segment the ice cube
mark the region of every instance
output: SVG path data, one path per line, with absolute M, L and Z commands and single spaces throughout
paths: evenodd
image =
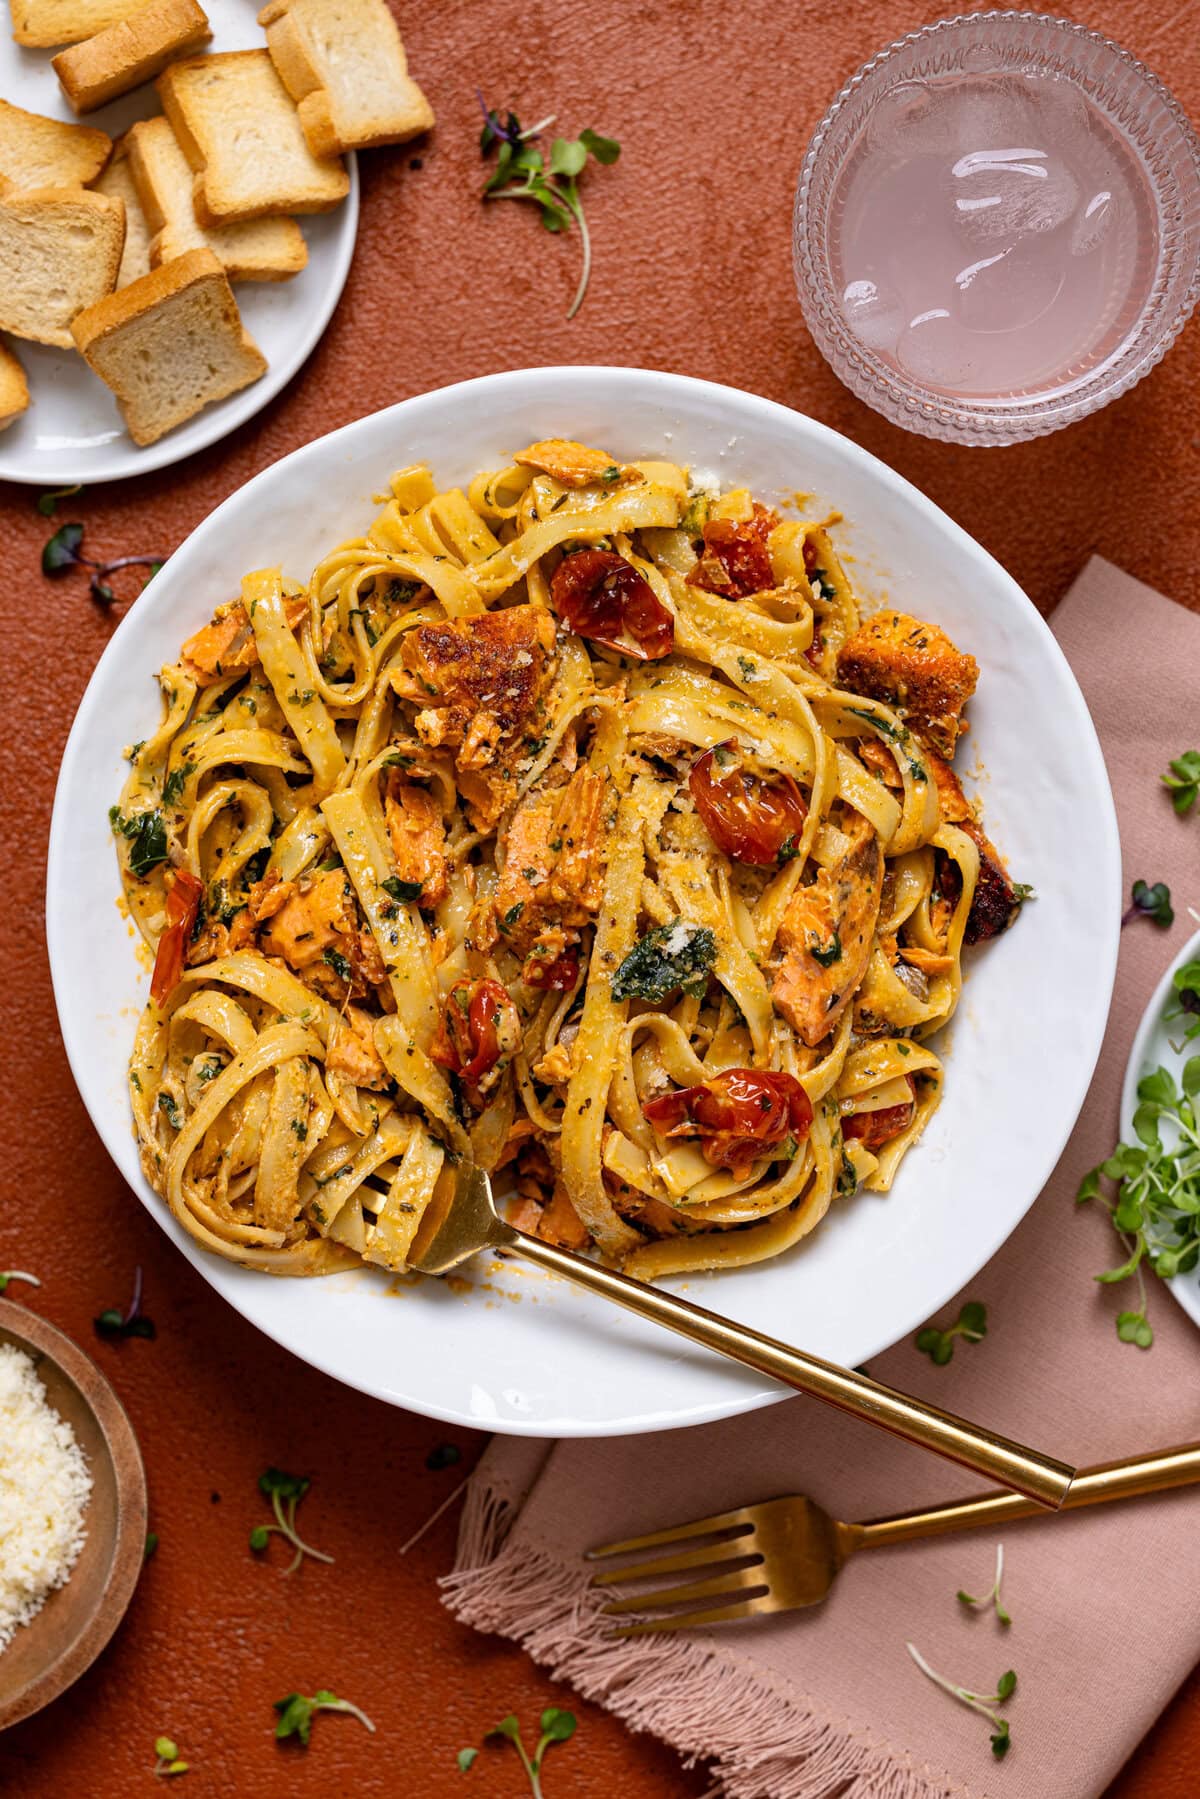
M 971 331 L 991 333 L 1009 332 L 1029 326 L 1050 308 L 1062 288 L 1064 276 L 1059 259 L 1032 238 L 1026 238 L 959 271 L 955 278 L 957 292 L 956 319 Z
M 1063 159 L 1035 146 L 970 149 L 959 156 L 951 166 L 948 184 L 948 200 L 958 235 L 970 245 L 995 245 L 1014 241 L 1025 234 L 1050 232 L 1069 221 L 1077 210 L 1080 196 L 1078 185 Z
M 891 294 L 886 287 L 881 291 L 876 282 L 866 279 L 850 281 L 843 293 L 842 302 L 847 324 L 854 335 L 867 347 L 878 351 L 893 352 L 904 325 L 904 319 L 898 295 Z
M 896 347 L 896 359 L 901 369 L 922 384 L 954 390 L 972 382 L 977 351 L 968 331 L 952 319 L 948 311 L 942 308 L 935 308 L 914 318 L 901 335 Z
M 880 96 L 873 104 L 865 128 L 865 142 L 895 162 L 922 155 L 951 153 L 955 142 L 952 115 L 947 107 L 945 95 L 939 88 L 918 80 L 900 83 Z

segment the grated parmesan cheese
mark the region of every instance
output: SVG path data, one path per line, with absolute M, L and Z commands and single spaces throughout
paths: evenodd
M 83 1454 L 69 1425 L 51 1408 L 31 1357 L 11 1344 L 0 1344 L 0 1653 L 7 1647 L 18 1627 L 32 1620 L 51 1591 L 65 1584 L 84 1543 L 83 1513 L 93 1483 Z

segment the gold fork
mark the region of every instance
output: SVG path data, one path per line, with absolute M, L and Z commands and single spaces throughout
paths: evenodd
M 587 1551 L 589 1562 L 704 1537 L 717 1540 L 659 1558 L 629 1563 L 594 1574 L 591 1586 L 603 1587 L 687 1571 L 704 1577 L 619 1599 L 603 1608 L 605 1615 L 647 1612 L 660 1607 L 689 1605 L 689 1609 L 623 1626 L 612 1634 L 622 1637 L 687 1628 L 807 1607 L 823 1601 L 848 1557 L 858 1551 L 1044 1514 L 1037 1504 L 1017 1493 L 992 1493 L 876 1520 L 849 1524 L 837 1521 L 807 1496 L 778 1498 Z M 1063 1507 L 1072 1509 L 1135 1497 L 1200 1482 L 1200 1445 L 1195 1443 L 1078 1470 Z M 693 1610 L 694 1602 L 713 1601 Z
M 955 1461 L 1031 1497 L 1042 1507 L 1058 1508 L 1070 1487 L 1074 1470 L 1066 1464 L 880 1384 L 863 1375 L 819 1359 L 691 1303 L 522 1232 L 496 1215 L 489 1177 L 477 1164 L 464 1160 L 443 1169 L 407 1256 L 410 1267 L 431 1275 L 443 1275 L 482 1249 L 510 1250 L 631 1311 L 909 1441 Z

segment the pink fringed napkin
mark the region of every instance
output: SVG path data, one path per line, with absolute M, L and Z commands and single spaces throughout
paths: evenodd
M 736 1799 L 1075 1799 L 1100 1794 L 1200 1655 L 1198 1496 L 1188 1492 L 1007 1528 L 1005 1593 L 1013 1628 L 957 1605 L 956 1589 L 988 1590 L 997 1539 L 981 1531 L 856 1556 L 824 1607 L 749 1626 L 627 1643 L 608 1642 L 579 1556 L 586 1546 L 787 1491 L 806 1491 L 841 1518 L 871 1517 L 979 1490 L 965 1475 L 800 1397 L 736 1420 L 658 1436 L 554 1444 L 496 1438 L 474 1477 L 446 1603 L 462 1621 L 510 1637 L 584 1694 L 713 1768 L 719 1789 Z M 989 1339 L 937 1370 L 906 1341 L 872 1364 L 877 1377 L 1085 1464 L 1200 1436 L 1199 1346 L 1191 1324 L 1163 1290 L 1152 1292 L 1156 1344 L 1148 1353 L 1118 1342 L 1112 1321 L 1122 1299 L 1090 1278 L 1113 1260 L 1114 1241 L 1102 1211 L 1072 1206 L 1079 1175 L 1109 1152 L 1115 1137 L 1121 1080 L 1135 1027 L 1161 971 L 1192 930 L 1186 902 L 1197 895 L 1200 821 L 1175 819 L 1158 775 L 1200 732 L 1200 620 L 1099 559 L 1092 559 L 1056 613 L 1053 627 L 1081 683 L 1103 743 L 1119 815 L 1127 877 L 1169 882 L 1178 914 L 1169 933 L 1141 920 L 1124 933 L 1107 1043 L 1083 1114 L 1051 1183 L 1011 1240 L 968 1289 L 989 1306 Z M 910 1638 L 935 1667 L 982 1693 L 1011 1665 L 1020 1685 L 1007 1707 L 1014 1746 L 1003 1764 L 992 1759 L 987 1723 L 930 1686 L 905 1653 Z

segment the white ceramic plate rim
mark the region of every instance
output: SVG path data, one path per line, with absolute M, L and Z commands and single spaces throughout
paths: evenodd
M 1004 585 L 1038 637 L 1073 732 L 1075 766 L 1096 803 L 1094 846 L 1097 882 L 1111 898 L 1104 932 L 1097 926 L 1092 979 L 1083 998 L 1073 996 L 1076 1055 L 1056 1123 L 1043 1129 L 1040 1153 L 1024 1180 L 1019 1202 L 1006 1187 L 1005 1208 L 980 1212 L 970 1253 L 941 1268 L 940 1276 L 904 1314 L 904 1322 L 866 1333 L 859 1361 L 868 1360 L 940 1308 L 989 1261 L 1033 1203 L 1059 1159 L 1083 1103 L 1102 1044 L 1116 964 L 1120 907 L 1120 858 L 1116 817 L 1100 747 L 1082 694 L 1055 639 L 1011 577 L 968 535 L 901 476 L 829 427 L 765 399 L 683 376 L 639 369 L 565 366 L 510 371 L 432 390 L 304 445 L 226 499 L 177 550 L 169 563 L 183 576 L 210 533 L 218 533 L 227 514 L 250 503 L 258 486 L 286 471 L 294 481 L 332 456 L 351 462 L 355 435 L 383 419 L 395 424 L 395 441 L 419 455 L 421 409 L 453 400 L 469 417 L 474 397 L 524 399 L 529 383 L 557 396 L 595 377 L 606 386 L 606 405 L 615 409 L 623 392 L 669 408 L 672 401 L 731 406 L 738 430 L 752 430 L 755 420 L 790 430 L 846 459 L 956 545 L 960 555 L 981 565 L 990 586 Z M 87 1062 L 84 1021 L 66 981 L 66 935 L 74 921 L 63 891 L 70 790 L 87 751 L 89 730 L 103 703 L 106 678 L 123 658 L 134 620 L 127 616 L 110 641 L 83 696 L 63 757 L 51 828 L 47 872 L 47 936 L 52 977 L 67 1056 L 85 1105 L 110 1154 L 147 1208 L 210 1283 L 243 1310 L 221 1281 L 231 1265 L 217 1262 L 192 1244 L 139 1173 L 127 1117 L 114 1117 Z M 483 1426 L 505 1434 L 539 1436 L 619 1435 L 707 1422 L 767 1405 L 787 1396 L 785 1389 L 756 1381 L 714 1383 L 712 1397 L 671 1410 L 646 1410 L 593 1420 L 568 1415 L 491 1417 Z M 449 1405 L 361 1374 L 330 1369 L 303 1338 L 252 1319 L 267 1336 L 357 1389 L 439 1419 L 479 1429 L 482 1417 L 458 1404 Z M 155 582 L 138 607 L 171 605 L 173 584 Z M 708 1285 L 703 1299 L 719 1305 L 719 1285 Z
M 1200 1045 L 1193 1041 L 1182 1056 L 1171 1049 L 1163 1021 L 1163 1013 L 1173 993 L 1173 979 L 1176 971 L 1188 962 L 1200 958 L 1200 931 L 1188 940 L 1169 965 L 1155 989 L 1138 1026 L 1127 1064 L 1122 1090 L 1120 1116 L 1120 1136 L 1123 1141 L 1134 1141 L 1133 1117 L 1137 1102 L 1137 1087 L 1141 1078 L 1161 1062 L 1169 1062 L 1176 1073 L 1188 1056 L 1200 1053 Z M 1194 1323 L 1200 1324 L 1200 1271 L 1178 1276 L 1164 1283 Z M 1163 1047 L 1151 1052 L 1151 1044 L 1161 1035 Z

